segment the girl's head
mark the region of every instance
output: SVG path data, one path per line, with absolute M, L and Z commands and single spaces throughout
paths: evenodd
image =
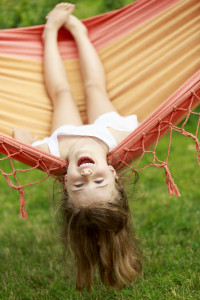
M 66 247 L 72 249 L 74 255 L 76 268 L 76 289 L 83 290 L 85 286 L 90 291 L 95 269 L 98 268 L 102 282 L 106 285 L 117 289 L 121 289 L 128 283 L 132 282 L 141 270 L 141 263 L 139 259 L 139 252 L 134 235 L 131 216 L 127 199 L 125 192 L 118 182 L 116 173 L 113 167 L 106 165 L 96 165 L 91 162 L 86 162 L 86 160 L 80 160 L 77 166 L 72 164 L 68 169 L 68 173 L 64 184 L 61 211 L 63 218 L 63 228 L 62 237 Z M 86 174 L 81 174 L 81 172 L 86 172 Z
M 108 165 L 104 157 L 93 158 L 86 156 L 81 156 L 81 157 L 73 159 L 69 162 L 68 170 L 65 176 L 65 187 L 69 196 L 70 200 L 75 207 L 93 205 L 101 204 L 110 201 L 117 196 L 117 192 L 115 187 L 115 183 L 117 179 L 117 175 L 115 170 L 112 166 Z

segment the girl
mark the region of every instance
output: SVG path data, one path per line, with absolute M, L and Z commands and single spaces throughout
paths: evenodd
M 118 181 L 118 177 L 114 168 L 107 164 L 107 154 L 136 128 L 138 124 L 136 115 L 121 118 L 107 96 L 104 70 L 97 54 L 88 37 L 87 30 L 83 24 L 73 15 L 74 4 L 60 3 L 48 15 L 43 35 L 44 45 L 44 77 L 47 91 L 53 103 L 54 111 L 51 132 L 51 136 L 40 141 L 36 141 L 32 145 L 44 151 L 66 159 L 69 163 L 67 173 L 64 177 L 63 194 L 61 208 L 63 219 L 63 237 L 66 247 L 70 247 L 74 254 L 76 269 L 76 289 L 83 290 L 86 286 L 89 292 L 91 288 L 95 267 L 99 268 L 101 280 L 105 285 L 120 289 L 133 280 L 141 270 L 141 265 L 138 255 L 139 251 L 137 247 L 132 229 L 132 221 L 126 196 Z M 83 124 L 73 97 L 58 48 L 57 41 L 58 30 L 63 26 L 71 33 L 76 42 L 78 48 L 86 100 L 88 125 Z M 26 143 L 32 143 L 32 138 L 30 134 L 22 130 L 14 130 L 15 138 Z

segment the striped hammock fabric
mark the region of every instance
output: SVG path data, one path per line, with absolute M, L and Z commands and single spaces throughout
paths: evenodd
M 108 155 L 108 162 L 118 170 L 128 166 L 131 174 L 153 165 L 164 169 L 170 195 L 180 195 L 167 166 L 170 144 L 167 152 L 165 161 L 160 161 L 156 155 L 156 147 L 160 138 L 168 132 L 177 131 L 186 136 L 193 138 L 196 144 L 198 160 L 200 161 L 200 144 L 198 138 L 198 132 L 200 120 L 200 113 L 192 111 L 200 104 L 200 61 L 199 57 L 200 49 L 200 4 L 198 0 L 139 0 L 120 9 L 90 18 L 83 21 L 89 32 L 89 37 L 97 50 L 105 69 L 107 81 L 107 89 L 110 99 L 121 115 L 137 114 L 140 124 L 129 136 Z M 49 135 L 52 113 L 52 106 L 45 89 L 42 72 L 43 46 L 41 37 L 44 25 L 21 28 L 0 30 L 0 152 L 5 155 L 0 160 L 9 160 L 13 169 L 12 173 L 7 173 L 0 169 L 10 186 L 19 191 L 22 217 L 26 217 L 24 194 L 24 185 L 19 182 L 11 159 L 16 159 L 30 166 L 27 170 L 17 170 L 23 172 L 35 168 L 41 169 L 47 174 L 46 178 L 52 175 L 61 175 L 66 173 L 67 162 L 30 146 L 16 141 L 12 138 L 13 128 L 20 127 L 28 129 L 40 139 Z M 87 123 L 83 87 L 80 74 L 78 55 L 75 43 L 71 35 L 67 31 L 60 29 L 58 40 L 59 48 L 80 113 L 85 124 Z M 191 114 L 197 115 L 199 119 L 195 135 L 188 132 L 183 128 Z M 140 162 L 146 152 L 152 152 L 153 161 L 148 165 L 141 168 Z M 185 121 L 180 128 L 176 125 L 186 116 Z M 12 175 L 18 184 L 13 184 L 11 179 Z M 137 157 L 137 162 L 132 164 Z

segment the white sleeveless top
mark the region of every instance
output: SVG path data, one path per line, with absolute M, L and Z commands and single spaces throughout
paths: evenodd
M 54 156 L 60 157 L 59 149 L 58 144 L 58 136 L 68 135 L 69 136 L 86 136 L 98 138 L 108 145 L 110 151 L 117 146 L 116 140 L 114 138 L 107 128 L 112 128 L 121 131 L 133 131 L 138 125 L 137 115 L 132 115 L 125 117 L 120 116 L 117 112 L 110 112 L 104 114 L 97 118 L 93 124 L 79 126 L 69 125 L 65 125 L 60 127 L 54 131 L 52 135 L 41 140 L 35 141 L 32 146 L 42 145 L 41 144 L 47 143 L 51 154 L 56 155 Z

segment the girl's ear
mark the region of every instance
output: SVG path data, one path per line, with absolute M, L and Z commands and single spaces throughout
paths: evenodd
M 113 166 L 109 165 L 109 167 L 111 171 L 112 174 L 116 180 L 118 179 L 118 175 L 117 175 L 116 171 Z

